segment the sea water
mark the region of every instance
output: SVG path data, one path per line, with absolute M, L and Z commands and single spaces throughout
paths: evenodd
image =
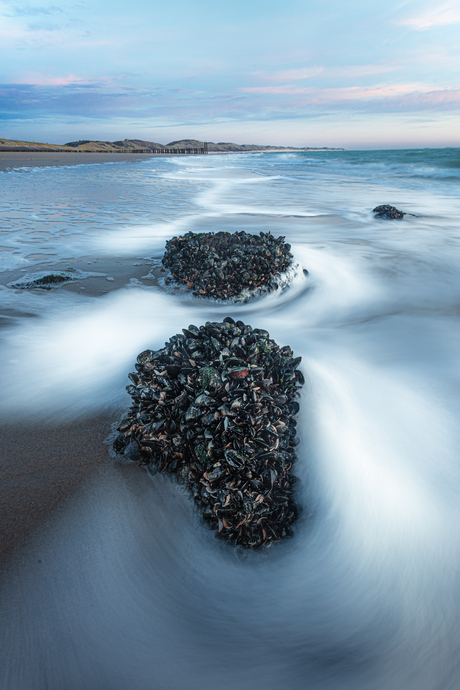
M 147 347 L 155 349 L 184 327 L 230 316 L 268 331 L 280 345 L 291 345 L 306 377 L 298 423 L 297 499 L 304 509 L 292 539 L 260 553 L 245 553 L 219 542 L 204 525 L 186 492 L 163 476 L 152 477 L 116 464 L 112 458 L 42 531 L 4 578 L 2 592 L 0 687 L 4 690 L 192 690 L 199 688 L 286 690 L 457 690 L 460 684 L 460 465 L 459 458 L 460 366 L 460 150 L 277 153 L 170 158 L 65 167 L 20 169 L 0 174 L 0 220 L 1 270 L 9 275 L 34 272 L 34 267 L 93 256 L 158 262 L 168 238 L 185 232 L 238 231 L 284 235 L 302 268 L 288 289 L 242 304 L 225 305 L 191 298 L 147 281 L 136 281 L 97 299 L 59 289 L 46 292 L 0 289 L 5 326 L 1 331 L 0 354 L 4 368 L 0 405 L 4 418 L 74 420 L 112 410 L 115 422 L 130 403 L 124 388 L 138 353 Z M 376 220 L 371 209 L 387 202 L 408 213 L 401 221 Z

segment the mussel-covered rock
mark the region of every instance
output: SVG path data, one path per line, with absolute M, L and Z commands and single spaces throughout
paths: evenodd
M 196 234 L 191 232 L 179 237 L 174 237 L 166 243 L 166 248 L 162 261 L 164 267 L 170 269 L 171 279 L 184 284 L 198 296 L 222 299 L 237 299 L 244 293 L 250 294 L 273 290 L 278 286 L 277 279 L 292 265 L 293 257 L 290 251 L 291 245 L 284 243 L 285 237 L 275 237 L 268 233 L 253 235 L 241 231 L 233 234 L 226 232 Z
M 65 272 L 58 273 L 52 273 L 31 279 L 24 279 L 17 282 L 8 283 L 8 287 L 16 289 L 25 289 L 38 288 L 50 290 L 52 286 L 56 286 L 68 282 L 75 280 L 76 276 L 71 275 Z
M 373 208 L 373 213 L 375 213 L 377 217 L 385 219 L 402 219 L 405 214 L 394 207 L 390 205 L 381 205 Z
M 304 378 L 298 367 L 301 357 L 294 358 L 290 347 L 279 347 L 266 330 L 258 329 L 227 317 L 223 322 L 208 322 L 199 328 L 191 326 L 174 336 L 158 351 L 144 351 L 138 357 L 135 373 L 128 375 L 133 383 L 126 388 L 134 400 L 129 412 L 118 426 L 119 433 L 113 447 L 116 452 L 148 468 L 154 475 L 157 471 L 173 473 L 187 485 L 196 502 L 202 509 L 204 518 L 220 537 L 235 545 L 252 548 L 268 545 L 292 534 L 291 527 L 298 514 L 293 491 L 295 478 L 291 473 L 297 443 L 295 416 L 299 410 L 298 397 Z

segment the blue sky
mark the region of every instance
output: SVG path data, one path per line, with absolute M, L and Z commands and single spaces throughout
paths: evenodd
M 210 140 L 302 146 L 342 146 L 348 148 L 377 148 L 423 146 L 460 146 L 460 0 L 418 1 L 370 0 L 234 0 L 230 3 L 202 0 L 175 0 L 147 2 L 44 0 L 25 2 L 0 0 L 0 136 L 61 143 L 74 139 L 118 139 L 136 137 L 164 143 L 186 137 Z

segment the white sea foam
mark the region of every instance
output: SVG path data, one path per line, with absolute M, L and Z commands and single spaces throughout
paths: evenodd
M 347 153 L 259 155 L 155 160 L 128 176 L 122 164 L 111 168 L 110 181 L 117 179 L 116 194 L 129 199 L 132 186 L 136 201 L 120 210 L 115 224 L 89 200 L 84 223 L 73 208 L 75 227 L 69 230 L 69 247 L 78 251 L 160 256 L 166 238 L 182 232 L 244 229 L 285 235 L 306 275 L 299 271 L 290 287 L 251 303 L 226 305 L 194 299 L 134 284 L 96 300 L 58 290 L 50 296 L 0 288 L 0 301 L 8 310 L 38 315 L 38 319 L 18 316 L 11 327 L 2 329 L 1 358 L 6 364 L 0 399 L 2 416 L 29 419 L 71 419 L 113 408 L 114 420 L 130 402 L 123 388 L 140 350 L 157 347 L 183 327 L 229 316 L 266 329 L 281 344 L 291 344 L 306 376 L 298 422 L 298 498 L 304 509 L 294 539 L 265 553 L 242 554 L 216 541 L 202 523 L 184 489 L 161 476 L 153 477 L 109 464 L 60 516 L 46 525 L 3 580 L 0 643 L 7 651 L 0 670 L 1 689 L 103 690 L 210 687 L 275 690 L 457 690 L 458 680 L 460 469 L 458 461 L 460 396 L 460 251 L 457 224 L 458 200 L 434 180 L 403 177 L 419 153 Z M 25 247 L 37 231 L 20 229 L 28 213 L 43 217 L 43 208 L 17 203 L 9 243 L 29 262 Z M 373 205 L 402 202 L 416 216 L 386 223 L 372 218 Z M 170 208 L 139 196 L 149 185 Z M 432 158 L 428 166 L 445 170 L 451 154 Z M 94 178 L 107 191 L 108 181 L 102 165 Z M 49 245 L 58 246 L 62 238 L 48 225 Z M 45 186 L 54 177 L 46 172 L 33 178 Z M 83 179 L 92 179 L 89 165 Z

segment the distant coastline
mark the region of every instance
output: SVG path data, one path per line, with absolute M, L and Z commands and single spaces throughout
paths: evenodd
M 80 140 L 61 145 L 0 138 L 0 152 L 15 153 L 61 153 L 138 154 L 161 155 L 197 155 L 223 153 L 270 152 L 334 151 L 344 151 L 344 148 L 316 147 L 290 147 L 259 145 L 249 145 L 224 142 L 206 142 L 190 139 L 175 141 L 165 144 L 136 139 L 128 139 L 113 142 L 105 141 Z

